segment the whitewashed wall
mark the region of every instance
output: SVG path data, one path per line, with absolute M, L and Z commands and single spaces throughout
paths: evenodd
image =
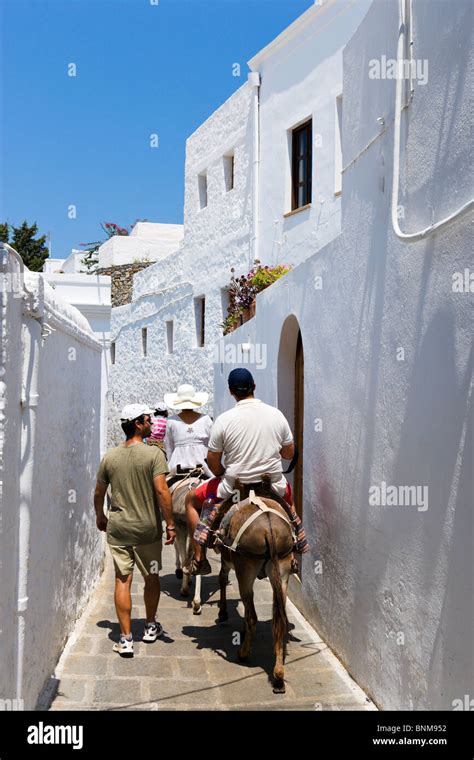
M 251 112 L 251 86 L 247 82 L 223 104 L 187 141 L 185 172 L 184 238 L 179 250 L 134 276 L 133 304 L 113 310 L 111 340 L 116 342 L 116 363 L 112 370 L 113 400 L 115 409 L 111 415 L 112 442 L 121 436 L 117 420 L 117 409 L 130 400 L 153 402 L 184 381 L 211 393 L 209 408 L 212 412 L 212 362 L 215 342 L 222 334 L 220 324 L 227 315 L 223 289 L 230 281 L 232 266 L 238 275 L 247 272 L 253 264 L 252 231 L 252 160 L 253 118 Z M 260 159 L 259 258 L 263 264 L 299 263 L 340 232 L 340 199 L 335 193 L 335 99 L 342 89 L 342 48 L 368 9 L 369 1 L 330 0 L 324 4 L 312 7 L 273 42 L 250 61 L 250 68 L 261 72 L 260 105 L 261 154 Z M 290 217 L 283 216 L 289 209 L 289 130 L 308 115 L 314 118 L 314 202 L 312 208 Z M 193 298 L 206 296 L 206 349 L 197 348 Z M 226 193 L 224 156 L 234 153 L 235 188 Z M 166 323 L 173 320 L 175 348 L 173 355 L 166 355 Z M 207 206 L 201 209 L 198 176 L 205 173 L 207 177 Z M 149 356 L 141 359 L 141 329 L 148 327 Z M 113 245 L 123 245 L 127 238 L 112 238 Z M 101 250 L 101 260 L 112 244 L 110 240 Z
M 0 595 L 1 630 L 0 635 L 0 698 L 16 699 L 16 679 L 15 666 L 17 618 L 16 614 L 18 595 L 18 507 L 20 499 L 20 480 L 19 476 L 20 460 L 21 433 L 19 401 L 22 376 L 21 323 L 22 317 L 22 289 L 19 266 L 6 250 L 4 245 L 0 245 L 0 397 L 0 477 L 1 481 L 0 500 L 0 575 L 2 580 Z
M 247 271 L 251 256 L 249 247 L 251 219 L 250 185 L 251 171 L 251 121 L 249 117 L 251 89 L 247 82 L 235 93 L 188 139 L 186 149 L 185 205 L 184 240 L 179 250 L 134 276 L 133 303 L 112 310 L 111 339 L 116 345 L 116 363 L 111 369 L 111 385 L 115 410 L 111 417 L 111 429 L 115 431 L 109 439 L 110 443 L 122 437 L 117 421 L 117 410 L 130 401 L 153 403 L 163 398 L 163 394 L 186 382 L 211 393 L 211 399 L 208 409 L 212 409 L 212 355 L 215 339 L 223 333 L 219 325 L 227 315 L 221 292 L 230 280 L 232 266 Z M 196 347 L 196 329 L 194 299 L 205 295 L 205 348 Z M 235 153 L 235 189 L 225 192 L 223 156 L 231 150 Z M 208 206 L 201 211 L 198 207 L 198 174 L 204 170 L 208 173 Z M 165 321 L 174 321 L 174 352 L 167 354 Z M 141 357 L 142 327 L 148 327 L 148 357 Z
M 43 266 L 43 273 L 51 273 L 56 272 L 63 269 L 64 263 L 69 260 L 67 259 L 51 258 L 47 258 Z
M 295 315 L 302 330 L 305 365 L 304 468 L 304 521 L 313 549 L 303 560 L 302 587 L 294 585 L 293 596 L 357 681 L 385 709 L 453 709 L 453 701 L 473 692 L 472 426 L 472 291 L 453 292 L 453 274 L 473 271 L 471 224 L 466 216 L 419 242 L 403 243 L 393 233 L 390 222 L 395 80 L 368 79 L 369 60 L 383 56 L 394 59 L 399 26 L 396 2 L 375 2 L 344 52 L 344 165 L 342 234 L 257 298 L 257 317 L 224 341 L 227 346 L 249 341 L 267 350 L 267 367 L 254 367 L 258 396 L 275 405 L 284 395 L 283 378 L 290 377 L 294 343 L 281 347 L 288 360 L 278 365 L 279 338 L 288 315 Z M 416 231 L 452 212 L 471 198 L 468 114 L 470 3 L 461 1 L 451 4 L 414 0 L 415 56 L 429 61 L 429 83 L 417 86 L 401 144 L 403 230 Z M 370 506 L 369 488 L 380 484 L 428 487 L 428 507 L 424 512 L 416 506 Z M 232 404 L 225 383 L 231 362 L 215 366 L 215 412 L 220 413 Z M 385 118 L 385 130 L 376 120 Z
M 8 289 L 9 278 L 2 277 L 2 311 L 1 400 L 4 416 L 1 420 L 2 491 L 0 545 L 2 567 L 0 657 L 0 699 L 23 698 L 25 709 L 33 709 L 41 689 L 53 671 L 68 635 L 89 597 L 100 572 L 103 553 L 102 536 L 96 531 L 92 496 L 99 456 L 101 349 L 84 317 L 73 307 L 61 300 L 40 275 L 25 271 L 25 287 L 14 293 Z M 19 264 L 9 246 L 1 246 L 2 273 L 19 273 Z
M 183 225 L 173 224 L 147 223 L 137 223 L 128 236 L 114 235 L 99 248 L 99 267 L 104 268 L 144 261 L 160 261 L 178 249 L 183 237 Z
M 76 307 L 88 322 L 96 338 L 102 345 L 101 366 L 101 411 L 100 448 L 101 454 L 105 452 L 107 445 L 108 394 L 110 367 L 110 330 L 111 308 L 111 276 L 63 272 L 59 273 L 49 271 L 42 274 L 47 281 L 61 298 Z
M 87 271 L 84 263 L 84 259 L 86 252 L 82 250 L 72 249 L 68 257 L 63 259 L 48 257 L 45 261 L 43 267 L 43 272 L 46 274 L 58 273 L 60 272 L 70 274 L 79 274 Z
M 275 265 L 282 263 L 298 264 L 339 234 L 341 227 L 341 200 L 335 182 L 336 140 L 336 99 L 342 92 L 342 50 L 368 10 L 371 0 L 330 0 L 313 6 L 249 62 L 251 69 L 259 72 L 261 77 L 260 102 L 259 257 L 263 264 Z M 312 118 L 313 140 L 312 205 L 291 215 L 287 215 L 291 210 L 291 138 L 292 128 Z

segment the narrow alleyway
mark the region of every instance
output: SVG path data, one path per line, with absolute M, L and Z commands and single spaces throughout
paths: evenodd
M 56 671 L 59 686 L 50 710 L 158 710 L 206 709 L 229 710 L 261 709 L 266 710 L 374 710 L 374 706 L 292 604 L 288 603 L 289 620 L 292 625 L 286 669 L 287 690 L 285 695 L 274 695 L 268 679 L 273 663 L 271 636 L 271 588 L 268 580 L 256 582 L 256 606 L 259 620 L 253 652 L 247 666 L 236 661 L 236 633 L 241 631 L 243 607 L 238 599 L 235 575 L 231 574 L 232 585 L 228 588 L 229 620 L 224 624 L 216 625 L 218 591 L 217 586 L 218 558 L 211 552 L 213 575 L 202 579 L 203 612 L 194 617 L 186 599 L 179 597 L 179 583 L 174 574 L 174 550 L 165 547 L 161 598 L 158 617 L 165 630 L 164 637 L 151 645 L 140 642 L 144 620 L 141 578 L 138 573 L 133 583 L 135 655 L 133 659 L 121 658 L 111 650 L 118 631 L 113 601 L 113 569 L 109 558 L 101 581 L 67 645 Z

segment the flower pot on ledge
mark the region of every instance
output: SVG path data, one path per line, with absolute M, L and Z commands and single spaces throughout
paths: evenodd
M 223 335 L 224 333 L 224 336 L 229 334 L 236 330 L 240 325 L 236 323 L 237 324 L 228 325 L 225 329 Z
M 249 307 L 242 312 L 242 319 L 243 317 L 242 323 L 244 323 L 248 321 L 255 316 L 256 312 L 256 299 L 254 298 Z

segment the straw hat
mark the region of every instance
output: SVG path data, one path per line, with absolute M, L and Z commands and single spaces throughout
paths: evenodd
M 194 387 L 192 385 L 184 384 L 179 386 L 176 393 L 169 393 L 164 395 L 164 401 L 167 407 L 175 411 L 190 410 L 204 406 L 208 400 L 209 394 L 205 392 L 196 392 Z

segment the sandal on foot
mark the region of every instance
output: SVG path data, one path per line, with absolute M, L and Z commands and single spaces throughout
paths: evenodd
M 290 574 L 299 574 L 299 565 L 298 560 L 294 557 L 293 556 L 291 563 L 291 567 Z

